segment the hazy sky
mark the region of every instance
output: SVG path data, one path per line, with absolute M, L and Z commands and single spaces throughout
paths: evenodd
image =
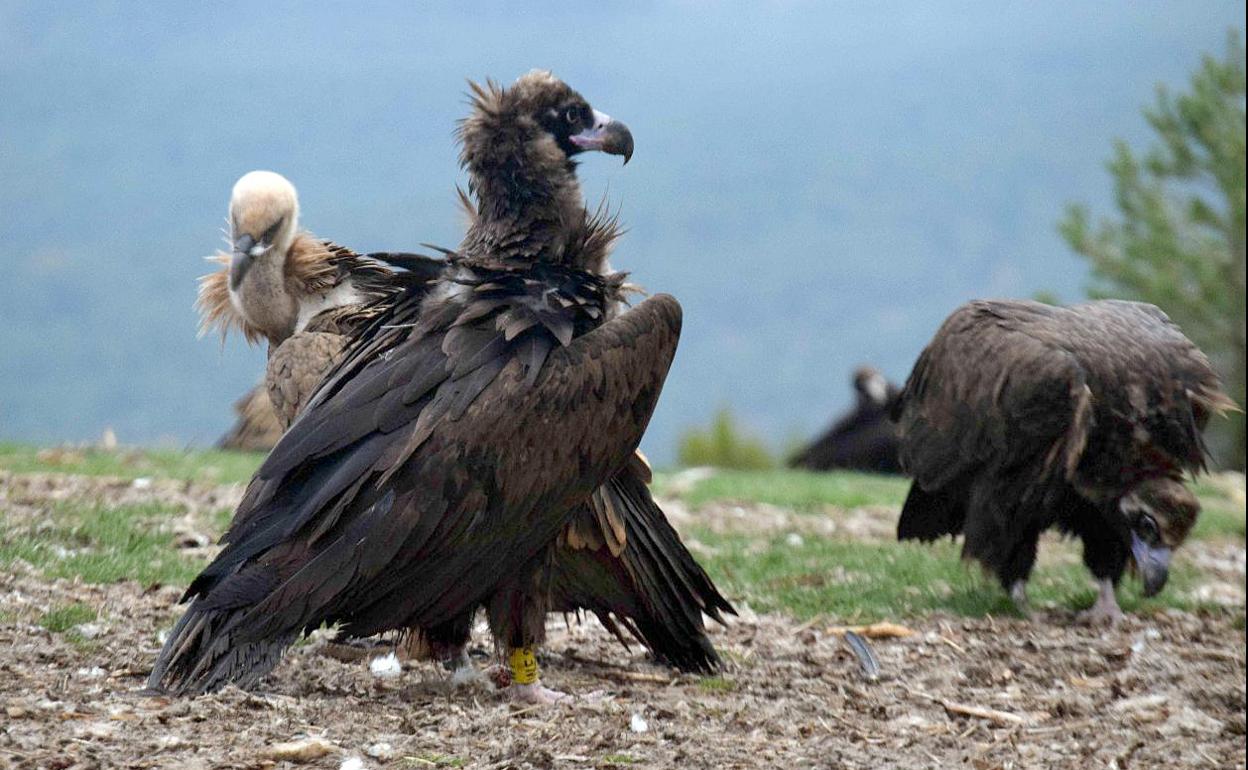
M 674 293 L 686 307 L 682 345 L 645 447 L 661 462 L 669 461 L 678 432 L 726 404 L 773 442 L 816 431 L 850 400 L 849 371 L 860 362 L 875 362 L 899 381 L 940 320 L 961 301 L 976 296 L 1026 296 L 1043 289 L 1078 299 L 1086 274 L 1053 229 L 1067 201 L 1084 200 L 1107 212 L 1111 190 L 1103 165 L 1115 136 L 1138 142 L 1149 136 L 1140 112 L 1159 82 L 1182 87 L 1204 51 L 1222 54 L 1228 27 L 1243 28 L 1244 3 L 583 3 L 578 5 L 377 3 L 52 4 L 7 2 L 0 6 L 0 184 L 0 438 L 46 442 L 91 438 L 112 425 L 123 441 L 210 444 L 229 424 L 229 403 L 260 376 L 264 352 L 195 338 L 194 280 L 220 239 L 230 185 L 246 170 L 271 167 L 299 186 L 307 228 L 363 251 L 457 243 L 455 119 L 462 115 L 465 77 L 511 80 L 532 67 L 551 67 L 599 108 L 630 124 L 637 153 L 626 169 L 613 157 L 588 158 L 580 173 L 591 202 L 606 195 L 630 228 L 612 262 L 652 290 Z

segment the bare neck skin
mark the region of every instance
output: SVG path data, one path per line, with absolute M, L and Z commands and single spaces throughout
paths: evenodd
M 261 331 L 272 345 L 278 345 L 294 332 L 298 314 L 298 304 L 287 288 L 285 272 L 285 251 L 275 246 L 268 253 L 257 259 L 243 277 L 238 286 L 230 289 L 231 303 L 250 325 Z

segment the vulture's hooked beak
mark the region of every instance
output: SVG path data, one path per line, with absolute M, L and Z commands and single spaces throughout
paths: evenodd
M 1133 533 L 1131 537 L 1131 551 L 1138 571 L 1143 583 L 1143 592 L 1146 597 L 1150 597 L 1160 592 L 1167 582 L 1172 549 L 1164 546 L 1151 546 L 1147 544 L 1137 535 Z
M 263 241 L 257 242 L 250 234 L 242 234 L 235 241 L 229 270 L 230 284 L 231 289 L 237 289 L 256 258 L 268 250 L 269 245 Z
M 622 155 L 626 165 L 633 155 L 634 143 L 631 133 L 626 125 L 597 110 L 593 110 L 594 121 L 592 126 L 577 134 L 570 136 L 569 140 L 582 150 L 598 150 L 609 154 Z

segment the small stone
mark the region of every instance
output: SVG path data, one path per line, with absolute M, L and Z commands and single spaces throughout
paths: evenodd
M 370 663 L 370 670 L 374 676 L 383 679 L 391 679 L 399 677 L 402 671 L 402 666 L 395 653 L 392 652 L 385 656 L 374 658 Z
M 73 631 L 85 639 L 95 639 L 103 635 L 108 630 L 105 625 L 98 623 L 83 623 L 73 627 Z
M 648 731 L 649 727 L 647 722 L 640 712 L 635 712 L 631 715 L 630 722 L 630 730 L 635 733 L 643 733 Z
M 363 753 L 372 758 L 384 761 L 388 761 L 396 756 L 396 752 L 394 748 L 390 743 L 384 742 L 377 742 L 366 747 Z
M 8 706 L 6 709 L 6 713 L 9 718 L 17 719 L 25 717 L 27 713 L 26 709 L 16 706 Z
M 353 756 L 345 759 L 339 766 L 339 770 L 364 770 L 364 761 L 359 757 Z
M 145 490 L 150 488 L 153 482 L 151 478 L 147 477 L 137 477 L 132 482 L 132 487 L 137 490 Z

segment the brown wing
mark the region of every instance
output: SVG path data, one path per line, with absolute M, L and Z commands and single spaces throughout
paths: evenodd
M 722 623 L 721 612 L 736 613 L 680 540 L 647 488 L 648 467 L 637 455 L 593 493 L 589 501 L 579 506 L 558 540 L 551 558 L 548 577 L 552 610 L 567 612 L 590 610 L 623 642 L 622 626 L 659 658 L 686 671 L 707 672 L 717 669 L 720 661 L 704 630 L 703 613 Z
M 306 404 L 324 377 L 338 361 L 349 340 L 341 334 L 321 331 L 304 331 L 291 336 L 271 352 L 267 363 L 265 383 L 269 398 L 283 430 L 287 429 Z
M 1201 434 L 1211 414 L 1236 407 L 1223 391 L 1210 361 L 1159 308 L 1145 303 L 1103 300 L 1065 309 L 1040 332 L 1053 344 L 1059 344 L 1077 356 L 1087 373 L 1094 398 L 1094 425 L 1076 483 L 1083 489 L 1120 494 L 1124 486 L 1144 478 L 1203 469 L 1207 452 Z
M 1086 437 L 1090 400 L 1086 374 L 1076 357 L 1055 344 L 1020 329 L 1020 325 L 1058 310 L 1038 303 L 975 301 L 960 308 L 949 317 L 920 356 L 898 400 L 894 414 L 898 417 L 902 465 L 924 489 L 938 489 L 988 462 L 1005 469 L 1044 459 L 1041 469 L 1070 471 L 1079 461 Z
M 222 553 L 187 591 L 196 598 L 165 646 L 148 683 L 178 691 L 210 689 L 230 681 L 250 683 L 272 666 L 289 639 L 324 622 L 341 622 L 349 634 L 366 635 L 393 628 L 433 626 L 479 604 L 504 575 L 528 562 L 556 537 L 572 509 L 632 454 L 650 417 L 675 350 L 680 324 L 679 304 L 660 295 L 560 348 L 547 327 L 536 325 L 507 341 L 488 315 L 438 335 L 418 333 L 386 355 L 357 362 L 369 346 L 356 349 L 272 453 L 250 486 Z

